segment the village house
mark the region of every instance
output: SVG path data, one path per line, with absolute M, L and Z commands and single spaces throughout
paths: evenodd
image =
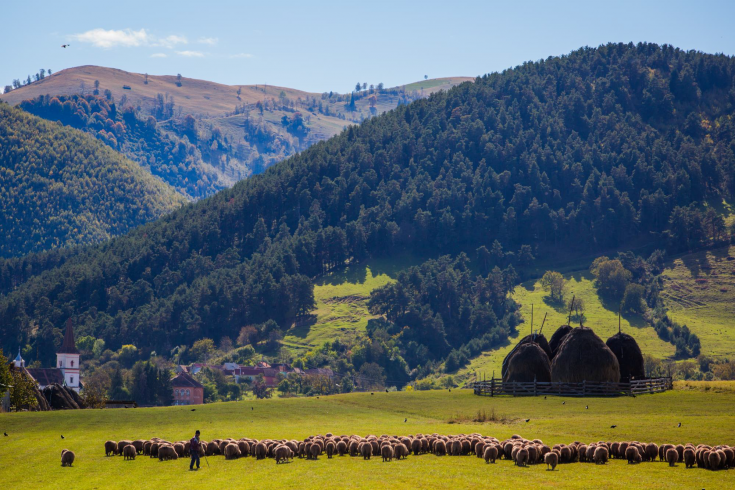
M 197 381 L 189 374 L 183 372 L 180 373 L 172 379 L 172 383 L 174 398 L 173 405 L 196 405 L 204 403 L 204 388 L 202 384 Z

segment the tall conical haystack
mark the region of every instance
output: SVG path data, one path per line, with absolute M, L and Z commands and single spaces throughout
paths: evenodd
M 641 379 L 645 378 L 645 365 L 642 353 L 637 343 L 633 337 L 625 333 L 619 332 L 607 340 L 606 344 L 617 358 L 620 368 L 621 380 L 628 381 L 632 379 Z
M 555 331 L 551 338 L 549 342 L 549 346 L 551 350 L 550 359 L 552 359 L 556 356 L 557 352 L 565 337 L 573 328 L 569 325 L 562 325 Z
M 501 368 L 501 375 L 504 379 L 507 369 L 508 363 L 515 353 L 521 346 L 529 343 L 538 345 L 550 360 L 551 358 L 551 350 L 548 342 L 544 335 L 540 334 L 531 334 L 522 338 L 510 352 L 506 356 L 503 361 Z
M 598 336 L 589 328 L 583 327 L 573 329 L 566 335 L 555 356 L 552 363 L 552 382 L 580 382 L 584 381 L 599 382 L 620 382 L 620 367 L 616 356 Z
M 518 346 L 509 360 L 507 364 L 507 369 L 503 377 L 503 381 L 528 382 L 538 381 L 541 382 L 547 382 L 551 381 L 551 367 L 549 359 L 545 351 L 536 343 L 530 342 Z

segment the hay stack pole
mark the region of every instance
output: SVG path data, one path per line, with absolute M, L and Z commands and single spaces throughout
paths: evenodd
M 544 326 L 547 315 L 547 313 L 545 313 L 544 320 L 543 318 L 542 325 L 539 331 L 539 335 L 541 334 Z
M 576 296 L 573 296 L 572 302 L 571 303 L 570 310 L 569 314 L 568 321 L 567 325 L 571 325 L 571 316 L 573 309 Z
M 619 322 L 619 335 L 621 332 L 621 306 L 619 306 L 619 312 L 618 316 Z
M 534 305 L 532 304 L 531 321 L 531 326 L 530 324 L 531 330 L 531 335 L 533 335 L 533 321 Z

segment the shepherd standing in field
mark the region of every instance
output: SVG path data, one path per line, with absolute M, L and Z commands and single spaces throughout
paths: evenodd
M 200 441 L 199 437 L 201 431 L 197 430 L 194 437 L 190 441 L 190 450 L 191 458 L 190 467 L 190 471 L 194 470 L 194 465 L 196 461 L 196 470 L 200 469 L 200 455 L 199 457 Z

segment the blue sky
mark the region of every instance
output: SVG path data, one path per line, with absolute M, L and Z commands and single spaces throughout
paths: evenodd
M 394 86 L 429 77 L 481 75 L 545 57 L 567 53 L 582 46 L 595 46 L 609 42 L 648 41 L 712 53 L 735 54 L 735 1 L 539 1 L 535 2 L 449 1 L 293 1 L 136 1 L 21 0 L 4 2 L 0 11 L 2 51 L 0 87 L 43 69 L 57 70 L 89 63 L 149 74 L 177 74 L 229 84 L 266 83 L 317 92 L 351 90 L 357 81 Z M 66 49 L 59 47 L 66 42 L 72 45 Z

